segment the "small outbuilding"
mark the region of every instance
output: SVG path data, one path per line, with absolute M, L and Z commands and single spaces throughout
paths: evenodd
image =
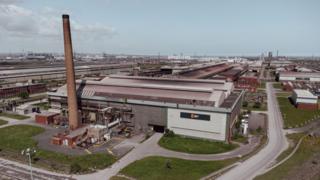
M 35 115 L 35 119 L 36 123 L 48 125 L 49 124 L 53 124 L 54 122 L 54 117 L 59 115 L 59 113 L 49 112 L 44 112 L 40 114 L 37 114 Z
M 318 109 L 318 97 L 312 94 L 310 91 L 302 89 L 294 89 L 292 94 L 291 98 L 295 106 L 299 109 L 303 109 L 314 110 Z

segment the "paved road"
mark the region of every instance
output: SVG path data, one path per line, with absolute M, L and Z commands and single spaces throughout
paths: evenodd
M 204 155 L 191 154 L 183 153 L 167 150 L 159 146 L 158 142 L 163 135 L 160 133 L 156 133 L 143 143 L 135 143 L 131 145 L 135 148 L 115 163 L 110 167 L 92 174 L 73 176 L 77 179 L 81 180 L 94 179 L 98 179 L 105 180 L 115 175 L 123 168 L 135 161 L 149 156 L 158 156 L 173 157 L 191 160 L 201 160 L 206 161 L 227 159 L 231 158 L 245 155 L 253 151 L 259 143 L 259 138 L 254 137 L 249 140 L 249 144 L 245 145 L 241 145 L 241 147 L 229 152 L 220 154 Z M 17 171 L 10 178 L 21 176 L 28 176 L 28 169 L 25 165 L 10 161 L 6 160 L 6 161 L 11 163 L 3 163 L 0 167 L 0 171 L 6 172 L 3 174 L 0 173 L 0 180 L 2 174 L 3 178 L 9 176 L 12 169 L 10 164 L 14 164 L 15 167 L 20 169 L 25 172 Z M 42 172 L 42 178 L 39 177 L 39 179 L 54 179 L 65 178 L 65 176 L 57 173 L 48 172 L 48 171 L 35 168 L 38 172 Z M 8 120 L 8 124 L 0 127 L 0 128 L 8 126 L 20 124 L 41 125 L 35 124 L 32 118 L 25 120 L 16 120 L 9 118 L 2 118 Z M 0 158 L 0 160 L 5 160 Z
M 278 104 L 275 96 L 274 89 L 271 83 L 267 83 L 268 107 L 268 139 L 269 137 L 268 144 L 261 151 L 241 164 L 231 170 L 217 179 L 222 180 L 230 180 L 234 179 L 241 180 L 247 180 L 252 179 L 259 174 L 264 173 L 267 168 L 271 165 L 279 154 L 288 147 L 288 143 L 283 130 L 282 119 Z

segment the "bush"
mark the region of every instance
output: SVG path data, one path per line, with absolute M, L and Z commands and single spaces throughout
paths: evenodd
M 248 102 L 246 101 L 244 101 L 242 106 L 244 107 L 248 107 Z
M 256 130 L 256 131 L 259 135 L 263 130 L 260 125 Z
M 165 132 L 164 136 L 167 137 L 174 137 L 175 135 L 173 131 L 169 129 L 166 129 Z
M 74 173 L 73 174 L 81 172 L 82 170 L 81 166 L 77 163 L 72 163 L 70 167 L 70 173 Z
M 259 102 L 255 102 L 253 106 L 253 108 L 257 108 L 257 109 L 261 107 L 261 103 Z
M 29 93 L 27 92 L 21 92 L 19 95 L 19 96 L 21 99 L 25 99 L 29 98 Z
M 235 127 L 238 131 L 240 129 L 241 123 L 241 119 L 238 119 L 235 124 Z

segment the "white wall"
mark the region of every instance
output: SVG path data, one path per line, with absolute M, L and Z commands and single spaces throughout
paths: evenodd
M 226 126 L 227 114 L 223 113 L 214 113 L 198 111 L 194 111 L 179 109 L 174 109 L 168 108 L 168 128 L 172 130 L 177 134 L 194 137 L 210 139 L 214 140 L 225 141 L 226 139 Z M 210 115 L 210 121 L 201 120 L 193 119 L 180 118 L 180 112 L 194 113 L 199 114 L 203 114 Z
M 279 80 L 282 81 L 294 81 L 297 79 L 295 77 L 291 77 L 281 76 L 280 74 Z
M 306 103 L 313 104 L 317 104 L 317 99 L 311 99 L 301 98 L 297 98 L 296 101 L 296 103 Z
M 316 82 L 320 82 L 320 78 L 310 78 L 310 81 Z

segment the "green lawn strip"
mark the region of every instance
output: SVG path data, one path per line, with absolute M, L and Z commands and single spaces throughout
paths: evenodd
M 126 167 L 120 171 L 121 174 L 141 180 L 150 180 L 148 179 L 157 180 L 164 180 L 162 179 L 171 180 L 176 180 L 180 179 L 187 180 L 194 180 L 199 179 L 213 172 L 223 168 L 235 162 L 235 159 L 232 159 L 220 161 L 200 161 L 186 160 L 174 158 L 170 158 L 154 156 L 152 157 L 148 157 L 134 162 Z
M 279 105 L 283 118 L 285 126 L 285 128 L 290 128 L 301 127 L 303 126 L 313 119 L 318 116 L 320 116 L 320 110 L 308 110 L 298 109 L 293 106 L 290 102 L 288 98 L 284 97 L 277 97 L 277 98 Z
M 237 134 L 236 134 L 232 137 L 232 141 L 233 141 L 245 144 L 246 143 L 248 142 L 248 138 L 244 136 Z
M 49 109 L 49 104 L 46 102 L 43 102 L 39 103 L 33 105 L 42 109 L 47 110 Z
M 281 93 L 276 93 L 276 96 L 279 97 L 289 97 L 293 94 L 290 92 L 279 92 Z
M 307 161 L 311 158 L 316 154 L 320 152 L 320 138 L 310 137 L 306 137 L 302 142 L 296 153 L 290 158 L 282 164 L 279 166 L 266 173 L 255 178 L 255 180 L 263 180 L 284 179 L 288 179 L 290 176 L 290 172 L 294 171 L 298 171 L 303 163 Z
M 282 87 L 281 83 L 273 83 L 273 87 L 276 89 L 282 89 Z
M 114 176 L 109 179 L 111 180 L 129 180 L 131 179 L 121 176 Z
M 259 108 L 254 107 L 254 103 L 248 103 L 247 107 L 241 107 L 245 110 L 258 111 L 267 111 L 267 103 L 262 103 Z
M 161 147 L 171 150 L 176 151 L 188 153 L 199 154 L 215 154 L 230 151 L 238 147 L 238 145 L 234 144 L 229 144 L 222 142 L 212 141 L 200 139 L 195 139 L 186 137 L 178 136 L 180 135 L 175 135 L 172 137 L 167 137 L 163 136 L 158 143 Z
M 37 149 L 37 152 L 33 158 L 34 165 L 48 169 L 62 172 L 67 173 L 71 172 L 74 173 L 83 173 L 92 172 L 98 169 L 102 169 L 114 163 L 116 159 L 112 156 L 106 153 L 95 154 L 75 156 L 67 155 L 60 153 L 39 149 Z M 0 129 L 0 148 L 1 146 L 0 156 L 20 161 L 25 161 L 25 157 L 20 154 L 22 150 L 31 147 L 37 147 L 37 142 L 31 137 L 44 132 L 44 128 L 27 125 L 14 125 L 16 126 L 11 126 Z
M 4 120 L 0 119 L 0 126 L 3 125 L 7 124 L 8 122 Z
M 20 120 L 24 120 L 30 118 L 29 116 L 20 115 L 18 114 L 14 114 L 2 112 L 1 114 L 0 112 L 0 116 L 1 116 L 13 119 Z
M 278 156 L 276 160 L 278 161 L 276 162 L 279 162 L 287 157 L 294 149 L 301 137 L 305 136 L 304 135 L 303 133 L 296 133 L 294 134 L 290 134 L 286 135 L 288 139 L 290 142 L 289 147 Z
M 266 88 L 266 82 L 260 82 L 259 88 L 264 89 Z

